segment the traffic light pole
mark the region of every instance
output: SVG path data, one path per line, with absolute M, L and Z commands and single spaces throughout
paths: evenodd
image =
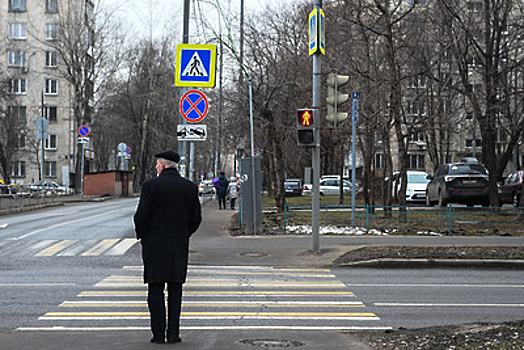
M 321 53 L 318 49 L 313 55 L 313 117 L 317 122 L 317 126 L 315 130 L 316 136 L 316 144 L 312 149 L 312 157 L 313 179 L 312 183 L 313 187 L 312 198 L 312 249 L 313 253 L 319 253 L 319 246 L 320 196 L 319 186 L 320 170 L 320 123 L 321 101 Z M 322 0 L 314 0 L 314 7 L 319 10 L 322 6 Z

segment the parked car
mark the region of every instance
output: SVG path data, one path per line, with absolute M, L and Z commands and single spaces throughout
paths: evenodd
M 426 198 L 426 187 L 430 180 L 428 178 L 429 175 L 426 172 L 413 170 L 407 170 L 406 173 L 407 176 L 406 199 L 407 202 L 415 202 L 419 201 L 425 202 Z M 400 172 L 393 173 L 393 193 L 394 197 L 399 198 L 399 193 L 401 186 L 401 181 Z
M 44 190 L 49 191 L 55 192 L 61 194 L 71 194 L 72 190 L 67 187 L 61 185 L 56 182 L 52 181 L 45 181 L 44 188 Z M 42 181 L 37 181 L 32 183 L 32 184 L 28 186 L 28 189 L 33 192 L 42 191 Z
M 340 191 L 340 180 L 335 178 L 325 178 L 320 181 L 319 191 L 320 195 L 339 195 Z M 348 196 L 351 192 L 351 182 L 343 180 L 343 194 Z
M 16 185 L 14 184 L 6 184 L 0 183 L 0 194 L 7 195 L 12 195 L 17 194 L 18 190 Z
M 512 206 L 518 207 L 519 205 L 521 195 L 523 179 L 524 179 L 524 170 L 509 174 L 498 187 L 498 192 L 499 196 L 500 204 L 509 203 L 514 205 Z
M 431 179 L 427 186 L 426 195 L 426 202 L 429 207 L 437 202 L 439 206 L 445 206 L 449 203 L 459 203 L 471 206 L 478 204 L 485 206 L 489 206 L 489 189 L 488 172 L 482 164 L 462 163 L 442 164 Z
M 302 194 L 302 181 L 299 179 L 289 179 L 284 181 L 284 184 L 285 196 L 301 196 Z
M 199 195 L 214 193 L 214 188 L 213 181 L 211 180 L 203 180 L 199 185 Z

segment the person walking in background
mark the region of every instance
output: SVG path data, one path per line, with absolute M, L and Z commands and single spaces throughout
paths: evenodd
M 168 289 L 168 310 L 167 343 L 176 343 L 181 342 L 179 333 L 182 293 L 182 285 L 186 281 L 189 245 L 189 238 L 198 228 L 202 220 L 197 186 L 190 181 L 181 177 L 177 170 L 177 164 L 180 158 L 179 153 L 169 150 L 154 155 L 157 159 L 156 163 L 157 177 L 146 181 L 142 187 L 139 203 L 134 218 L 136 236 L 141 242 L 144 267 L 144 283 L 148 283 L 148 296 L 147 300 L 151 319 L 151 329 L 153 334 L 152 343 L 166 343 L 166 316 L 164 291 L 166 282 Z
M 226 209 L 226 196 L 228 192 L 228 188 L 229 182 L 225 176 L 225 172 L 221 172 L 219 176 L 219 181 L 217 193 L 219 201 L 219 209 Z
M 238 198 L 238 190 L 239 190 L 238 186 L 234 177 L 232 177 L 228 187 L 228 192 L 230 203 L 231 210 L 234 210 L 235 208 L 236 199 Z

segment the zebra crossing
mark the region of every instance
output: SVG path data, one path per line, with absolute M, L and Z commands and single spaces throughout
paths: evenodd
M 340 281 L 328 269 L 312 269 L 251 266 L 205 266 L 193 265 L 189 267 L 187 282 L 184 286 L 181 320 L 181 328 L 187 330 L 286 329 L 321 330 L 391 329 L 383 325 L 379 317 L 372 312 Z M 149 313 L 147 307 L 147 287 L 142 280 L 142 266 L 127 266 L 122 268 L 121 273 L 104 278 L 87 290 L 81 291 L 74 300 L 66 300 L 52 310 L 39 317 L 40 330 L 149 330 Z M 36 330 L 20 328 L 19 330 Z
M 13 241 L 5 240 L 0 243 L 0 256 L 19 254 L 29 254 L 39 258 L 46 257 L 54 257 L 58 256 L 65 257 L 86 257 L 109 256 L 122 256 L 140 241 L 133 238 L 111 238 L 109 239 L 90 240 L 72 239 L 66 239 L 58 240 L 54 239 L 42 240 L 23 240 Z

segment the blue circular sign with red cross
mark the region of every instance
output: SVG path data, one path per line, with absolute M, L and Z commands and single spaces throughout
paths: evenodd
M 82 137 L 84 137 L 88 136 L 90 132 L 90 128 L 88 126 L 82 125 L 84 126 L 80 126 L 78 130 L 78 134 Z
M 189 122 L 192 123 L 198 122 L 205 118 L 208 112 L 208 101 L 206 96 L 201 92 L 197 90 L 190 90 L 184 94 L 180 101 L 180 111 L 183 118 Z

